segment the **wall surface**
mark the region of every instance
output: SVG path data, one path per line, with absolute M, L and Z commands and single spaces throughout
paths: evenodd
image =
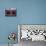
M 0 0 L 0 44 L 7 44 L 8 43 L 8 39 L 7 39 L 9 32 L 16 32 L 16 35 L 18 31 L 17 28 L 17 24 L 46 24 L 46 0 Z M 17 8 L 17 16 L 15 17 L 6 17 L 4 13 L 5 8 L 12 8 L 10 7 Z M 16 41 L 17 43 L 17 38 Z

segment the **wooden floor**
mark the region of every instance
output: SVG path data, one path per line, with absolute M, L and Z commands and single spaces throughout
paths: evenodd
M 19 44 L 15 44 L 14 46 L 46 46 L 46 42 L 41 41 L 37 41 L 33 42 L 31 40 L 25 41 L 26 40 L 21 40 Z M 8 46 L 8 44 L 0 44 L 0 46 Z M 10 44 L 10 46 L 11 46 L 11 45 Z
M 22 40 L 20 42 L 20 46 L 46 46 L 46 42 L 44 41 L 36 41 L 32 42 L 31 40 L 26 41 Z

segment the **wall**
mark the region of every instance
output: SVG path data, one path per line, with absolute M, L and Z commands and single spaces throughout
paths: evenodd
M 17 29 L 17 24 L 46 24 L 46 0 L 0 0 L 0 44 L 7 44 L 8 42 L 7 35 L 8 37 L 9 32 L 16 32 L 16 34 L 18 30 Z M 4 13 L 4 9 L 7 8 L 11 8 L 12 7 L 17 8 L 17 16 L 15 17 L 6 17 Z M 17 40 L 16 41 L 17 43 Z

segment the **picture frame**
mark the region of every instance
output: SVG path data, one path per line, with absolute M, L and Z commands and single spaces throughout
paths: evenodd
M 16 8 L 8 8 L 6 9 L 5 10 L 5 16 L 16 16 Z

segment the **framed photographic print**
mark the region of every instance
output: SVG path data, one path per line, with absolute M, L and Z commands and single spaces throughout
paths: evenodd
M 16 16 L 16 8 L 8 8 L 6 9 L 5 10 L 5 16 Z

